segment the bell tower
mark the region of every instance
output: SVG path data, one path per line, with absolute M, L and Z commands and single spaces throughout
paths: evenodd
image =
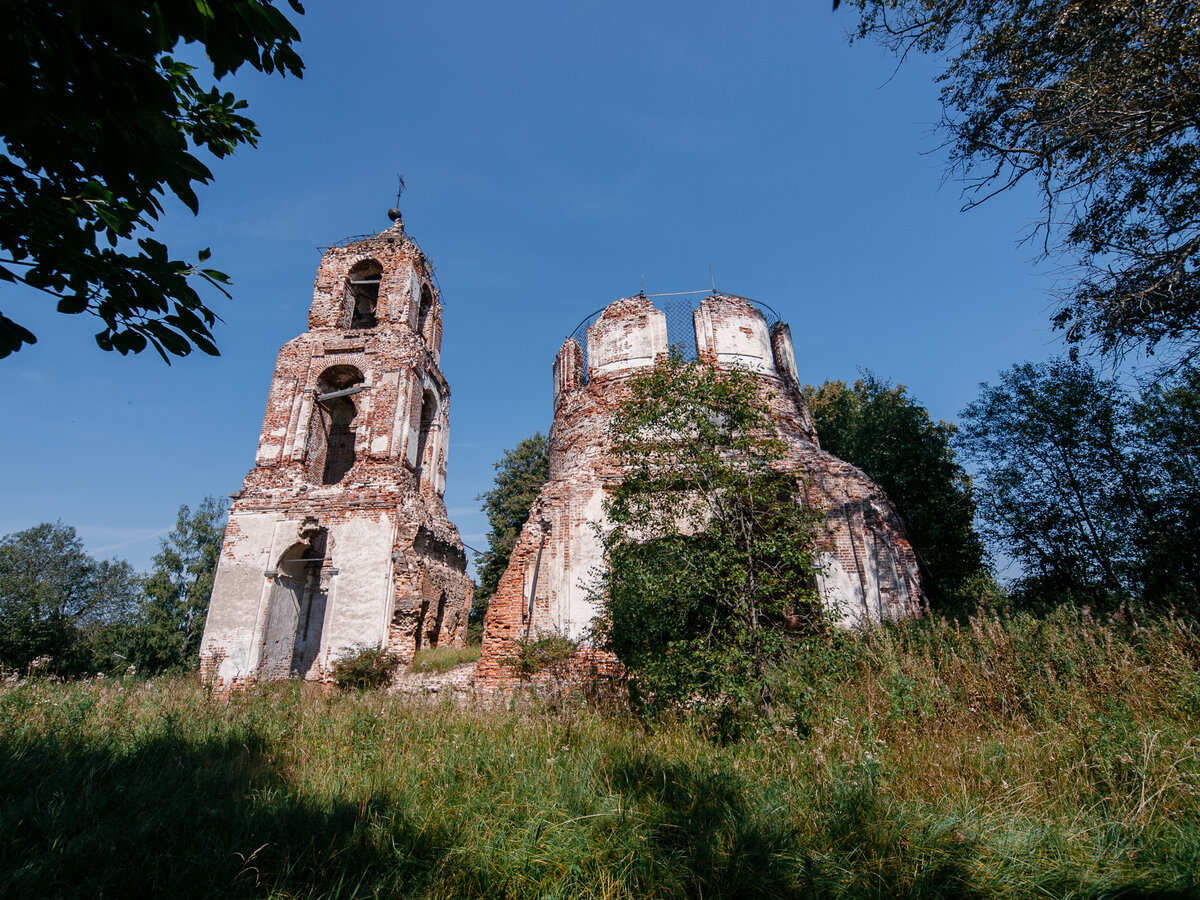
M 328 248 L 318 267 L 306 332 L 284 345 L 277 358 L 254 465 L 234 497 L 201 648 L 201 671 L 222 688 L 276 678 L 326 679 L 335 660 L 364 647 L 388 649 L 406 659 L 422 647 L 463 643 L 472 595 L 462 543 L 444 505 L 448 440 L 449 387 L 440 369 L 442 306 L 429 263 L 393 209 L 393 224 L 381 233 Z

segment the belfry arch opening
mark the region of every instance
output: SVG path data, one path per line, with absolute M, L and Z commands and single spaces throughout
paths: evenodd
M 428 332 L 428 328 L 430 316 L 433 306 L 433 295 L 429 285 L 423 283 L 421 289 L 417 321 L 417 332 L 428 340 L 430 336 Z
M 431 438 L 431 434 L 437 427 L 438 399 L 432 390 L 426 389 L 423 393 L 416 460 L 418 477 L 422 477 L 427 473 L 431 475 L 435 463 L 432 458 L 434 442 Z
M 338 365 L 325 370 L 318 380 L 316 401 L 310 433 L 309 468 L 310 480 L 323 485 L 334 485 L 342 481 L 355 464 L 355 422 L 358 410 L 356 400 L 363 387 L 363 375 L 356 367 L 348 365 Z
M 347 301 L 350 308 L 350 327 L 354 329 L 373 328 L 377 325 L 378 302 L 382 272 L 382 266 L 375 260 L 365 260 L 353 266 L 347 278 Z

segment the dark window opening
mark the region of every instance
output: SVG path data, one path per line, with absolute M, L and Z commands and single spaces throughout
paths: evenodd
M 416 461 L 418 474 L 422 473 L 427 466 L 426 454 L 430 446 L 429 436 L 435 425 L 434 421 L 437 411 L 437 400 L 432 391 L 426 390 L 423 395 Z
M 357 412 L 353 402 L 349 397 L 340 397 L 326 402 L 323 406 L 328 416 L 328 433 L 325 464 L 321 484 L 330 485 L 339 483 L 355 464 L 355 434 L 352 424 Z
M 373 328 L 377 323 L 377 311 L 381 277 L 381 266 L 371 259 L 355 266 L 351 271 L 348 278 L 347 292 L 351 310 L 350 327 L 354 329 Z
M 428 611 L 429 603 L 427 599 L 423 599 L 420 606 L 414 635 L 414 651 L 421 651 L 423 642 L 423 633 L 426 616 Z
M 427 332 L 427 328 L 429 317 L 433 304 L 433 298 L 432 293 L 428 284 L 422 284 L 418 317 L 418 324 L 417 328 L 418 332 L 428 340 L 429 336 Z
M 297 628 L 294 642 L 290 674 L 301 677 L 305 676 L 317 657 L 323 632 L 327 593 L 321 583 L 321 573 L 326 554 L 326 529 L 320 529 L 306 552 L 291 565 L 282 561 L 279 568 L 281 577 L 302 576 L 303 583 L 299 605 Z M 302 568 L 302 572 L 293 571 Z

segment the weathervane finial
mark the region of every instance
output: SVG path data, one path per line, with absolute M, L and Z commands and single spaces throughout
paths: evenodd
M 394 222 L 401 222 L 402 218 L 401 212 L 399 208 L 400 199 L 406 187 L 404 178 L 401 173 L 396 173 L 398 184 L 398 188 L 396 202 L 396 206 L 392 208 L 388 211 L 389 218 Z

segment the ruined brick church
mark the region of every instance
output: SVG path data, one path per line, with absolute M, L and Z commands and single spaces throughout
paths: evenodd
M 409 660 L 420 648 L 464 642 L 473 588 L 460 538 L 444 507 L 450 389 L 439 367 L 443 312 L 429 264 L 393 209 L 391 228 L 327 249 L 318 268 L 307 331 L 282 347 L 276 362 L 255 462 L 232 504 L 201 647 L 202 674 L 223 689 L 276 678 L 329 680 L 334 662 L 360 648 L 383 648 Z M 596 526 L 605 527 L 605 491 L 622 476 L 608 445 L 608 420 L 626 394 L 630 376 L 676 349 L 686 356 L 752 372 L 808 503 L 823 511 L 827 527 L 816 584 L 825 604 L 843 625 L 915 616 L 924 606 L 916 561 L 898 516 L 880 488 L 861 471 L 822 450 L 799 384 L 790 330 L 765 305 L 715 291 L 696 301 L 663 300 L 671 316 L 643 294 L 616 301 L 591 316 L 564 342 L 554 362 L 549 479 L 542 488 L 489 606 L 475 685 L 487 691 L 515 681 L 509 662 L 517 641 L 550 633 L 582 639 L 599 610 L 590 587 L 603 554 Z M 577 659 L 582 667 L 612 663 L 583 642 Z
M 767 309 L 744 298 L 714 292 L 672 320 L 644 294 L 616 301 L 564 342 L 553 364 L 553 422 L 549 436 L 550 476 L 539 494 L 489 606 L 475 684 L 486 690 L 515 681 L 506 659 L 512 658 L 516 641 L 549 633 L 583 639 L 598 610 L 590 587 L 593 569 L 603 561 L 596 525 L 605 523 L 604 492 L 622 474 L 609 449 L 608 424 L 632 374 L 666 355 L 671 347 L 721 367 L 737 366 L 752 373 L 786 448 L 786 464 L 795 472 L 809 503 L 824 512 L 827 528 L 816 585 L 826 607 L 844 625 L 917 615 L 924 606 L 916 560 L 897 514 L 879 486 L 858 469 L 822 450 L 798 380 L 790 328 L 783 322 L 768 323 Z M 584 645 L 577 656 L 581 667 L 611 663 Z
M 441 300 L 426 259 L 393 210 L 393 225 L 379 234 L 329 248 L 319 264 L 306 332 L 284 345 L 277 358 L 254 465 L 232 504 L 201 647 L 202 674 L 223 688 L 278 678 L 328 679 L 333 662 L 360 647 L 386 648 L 406 659 L 422 647 L 463 642 L 472 595 L 463 546 L 444 504 L 448 440 L 449 387 L 439 365 L 442 330 Z

